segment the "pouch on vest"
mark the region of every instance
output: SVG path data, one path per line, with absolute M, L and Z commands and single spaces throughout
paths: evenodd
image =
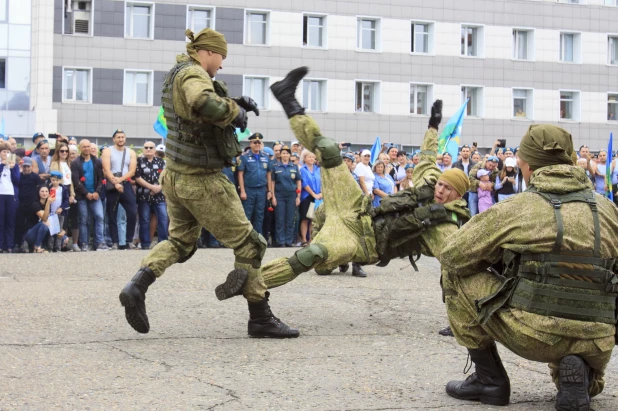
M 232 166 L 233 164 L 231 159 L 236 157 L 242 153 L 242 149 L 238 141 L 238 139 L 234 126 L 229 125 L 224 128 L 218 128 L 223 131 L 220 133 L 215 133 L 216 141 L 219 152 L 225 160 L 227 166 Z M 216 94 L 221 97 L 228 97 L 228 90 L 226 85 L 223 81 L 215 80 L 213 83 Z

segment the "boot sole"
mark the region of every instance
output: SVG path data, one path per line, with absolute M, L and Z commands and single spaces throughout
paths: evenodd
M 266 333 L 254 333 L 248 335 L 252 338 L 270 338 L 279 339 L 298 338 L 300 334 L 300 333 L 289 335 L 273 335 Z
M 119 296 L 120 302 L 125 309 L 125 316 L 127 321 L 132 328 L 136 331 L 140 333 L 145 334 L 149 332 L 149 323 L 147 319 L 142 317 L 138 312 L 136 305 L 131 297 L 122 292 L 121 292 Z
M 590 410 L 590 399 L 588 393 L 588 387 L 589 383 L 588 376 L 588 367 L 582 358 L 573 355 L 569 355 L 560 361 L 559 370 L 559 392 L 556 399 L 555 409 L 559 411 L 586 411 Z
M 484 404 L 496 406 L 505 406 L 509 404 L 509 399 L 505 399 L 485 396 L 478 396 L 472 397 L 460 396 L 455 394 L 451 392 L 447 392 L 448 395 L 452 397 L 460 400 L 471 401 L 475 401 L 480 402 Z
M 215 288 L 215 292 L 218 300 L 222 301 L 230 298 L 240 294 L 240 292 L 244 286 L 248 278 L 248 271 L 241 269 L 236 269 L 228 274 L 226 281 Z

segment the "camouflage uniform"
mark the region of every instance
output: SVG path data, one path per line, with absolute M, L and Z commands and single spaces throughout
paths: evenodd
M 166 197 L 169 220 L 169 239 L 160 243 L 142 260 L 142 267 L 150 268 L 158 278 L 168 267 L 177 262 L 183 262 L 192 256 L 197 247 L 197 242 L 202 226 L 211 233 L 224 245 L 234 250 L 235 258 L 234 268 L 247 269 L 249 276 L 242 293 L 249 302 L 258 302 L 264 298 L 266 288 L 259 268 L 263 251 L 260 244 L 263 239 L 259 237 L 246 217 L 235 187 L 221 171 L 222 167 L 213 169 L 197 166 L 174 160 L 172 156 L 168 155 L 166 167 L 162 174 L 161 180 L 162 190 Z M 227 91 L 223 83 L 213 81 L 199 63 L 184 55 L 179 55 L 176 63 L 190 63 L 178 72 L 172 85 L 173 109 L 180 118 L 199 123 L 211 123 L 221 128 L 229 127 L 239 113 L 238 104 L 226 97 Z M 176 120 L 167 118 L 168 124 Z
M 459 343 L 469 349 L 484 349 L 498 341 L 518 355 L 531 361 L 548 362 L 555 383 L 558 379 L 558 365 L 562 357 L 574 354 L 582 357 L 595 372 L 588 389 L 591 397 L 601 392 L 604 386 L 604 372 L 614 346 L 615 325 L 598 322 L 581 321 L 541 315 L 515 308 L 505 306 L 486 318 L 480 318 L 475 302 L 495 293 L 503 281 L 485 269 L 500 261 L 506 249 L 518 253 L 550 253 L 556 241 L 557 226 L 552 205 L 537 194 L 524 192 L 499 203 L 474 218 L 447 241 L 440 258 L 443 270 L 443 278 L 449 322 Z M 536 169 L 530 180 L 530 185 L 540 192 L 569 193 L 593 188 L 583 169 L 567 165 L 554 165 Z M 562 204 L 561 212 L 564 223 L 563 249 L 570 250 L 591 249 L 594 242 L 594 229 L 590 208 L 586 203 L 573 202 Z M 602 258 L 616 258 L 618 254 L 618 241 L 614 238 L 618 228 L 618 210 L 610 201 L 596 194 L 601 240 L 600 254 Z M 579 269 L 575 263 L 570 267 Z
M 480 181 L 477 177 L 477 174 L 480 169 L 485 168 L 486 161 L 480 161 L 476 163 L 469 173 L 469 178 L 470 184 L 469 191 L 475 193 L 477 192 L 479 185 Z M 492 189 L 495 184 L 499 171 L 497 166 L 489 175 L 489 181 L 492 185 Z
M 336 267 L 351 262 L 366 264 L 375 264 L 379 258 L 376 248 L 376 241 L 371 218 L 367 213 L 370 206 L 370 198 L 363 195 L 362 191 L 345 164 L 341 164 L 333 168 L 322 167 L 322 187 L 325 201 L 319 209 L 313 226 L 320 231 L 314 237 L 311 244 L 319 244 L 327 249 L 327 258 L 312 267 L 308 267 L 305 271 L 315 268 L 317 272 L 330 272 Z M 429 129 L 425 135 L 421 160 L 415 169 L 414 178 L 415 187 L 427 184 L 435 185 L 442 172 L 436 165 L 437 133 L 436 129 Z M 439 256 L 445 239 L 459 227 L 455 224 L 448 223 L 429 227 L 419 238 L 422 254 L 430 256 Z M 295 273 L 286 258 L 278 258 L 263 265 L 262 272 L 266 285 L 269 289 L 283 285 L 297 277 L 301 273 Z M 301 144 L 319 155 L 319 150 L 315 150 L 315 139 L 322 134 L 317 125 L 310 116 L 298 115 L 290 119 L 291 127 Z M 464 217 L 468 215 L 465 201 L 457 200 L 444 205 L 446 209 Z

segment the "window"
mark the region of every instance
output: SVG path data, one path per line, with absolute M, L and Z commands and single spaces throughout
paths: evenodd
M 257 104 L 259 108 L 263 109 L 267 109 L 268 97 L 269 96 L 268 89 L 268 78 L 264 77 L 245 77 L 244 82 L 244 94 L 252 98 Z
M 534 30 L 518 29 L 513 29 L 513 35 L 512 33 L 513 43 L 513 59 L 520 60 L 534 60 Z
M 0 0 L 0 22 L 6 22 L 7 20 L 8 15 L 7 11 L 8 5 L 8 0 Z
M 482 26 L 462 25 L 461 28 L 461 56 L 478 57 L 483 57 L 483 36 L 484 32 Z
M 476 86 L 462 86 L 461 90 L 462 94 L 462 105 L 468 98 L 469 101 L 466 107 L 466 115 L 474 117 L 482 117 L 483 99 L 483 88 Z
M 608 121 L 618 121 L 618 93 L 611 93 L 609 94 L 608 95 L 608 110 L 607 117 Z
M 152 38 L 154 18 L 154 4 L 144 3 L 126 3 L 125 20 L 125 37 L 131 38 L 150 39 Z
M 526 119 L 533 120 L 533 89 L 513 89 L 513 117 L 519 119 Z
M 434 24 L 431 22 L 424 22 L 420 21 L 411 23 L 411 53 L 426 54 L 433 53 Z
M 326 21 L 326 16 L 307 15 L 303 15 L 303 46 L 316 47 L 325 47 L 326 39 L 326 29 L 325 25 Z
M 152 71 L 130 71 L 126 70 L 124 76 L 124 89 L 123 104 L 128 105 L 152 105 L 153 84 L 152 79 Z
M 559 115 L 560 120 L 564 120 L 579 121 L 579 97 L 580 93 L 576 91 L 564 91 L 560 90 L 560 110 Z
M 87 68 L 64 68 L 63 73 L 63 101 L 80 102 L 91 102 L 91 69 Z
M 379 34 L 380 24 L 380 20 L 373 18 L 358 18 L 357 23 L 357 49 L 362 50 L 379 50 L 380 32 Z
M 246 44 L 253 45 L 267 45 L 269 41 L 269 24 L 270 14 L 267 12 L 262 12 L 248 11 L 246 14 Z
M 429 115 L 429 102 L 433 100 L 431 94 L 432 90 L 432 86 L 424 84 L 410 84 L 410 114 L 423 115 Z
M 63 34 L 87 35 L 92 35 L 92 16 L 93 0 L 78 0 L 71 3 L 64 2 L 64 6 Z
M 558 0 L 558 2 L 564 3 L 575 4 L 583 4 L 583 0 Z
M 618 36 L 609 36 L 608 39 L 608 64 L 613 65 L 618 65 Z
M 6 60 L 4 59 L 0 59 L 0 89 L 2 89 L 6 88 Z
M 378 112 L 377 95 L 379 87 L 379 83 L 369 82 L 356 82 L 355 93 L 355 112 Z
M 618 1 L 616 0 L 605 0 L 604 3 L 607 6 L 616 6 L 618 5 Z
M 303 105 L 307 110 L 314 111 L 326 111 L 326 97 L 325 99 L 326 91 L 326 82 L 322 80 L 313 80 L 307 79 L 303 81 Z
M 206 28 L 214 28 L 214 9 L 194 6 L 188 6 L 187 16 L 188 20 L 187 25 L 193 32 L 197 34 L 202 30 Z
M 560 33 L 560 62 L 581 63 L 580 53 L 581 45 L 581 34 L 577 33 Z

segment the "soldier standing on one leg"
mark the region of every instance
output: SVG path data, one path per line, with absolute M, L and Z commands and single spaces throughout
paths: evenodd
M 170 223 L 168 240 L 160 243 L 145 257 L 138 272 L 122 291 L 120 297 L 128 323 L 139 333 L 147 333 L 150 327 L 145 307 L 145 294 L 149 286 L 170 266 L 178 262 L 185 262 L 195 253 L 201 228 L 205 228 L 226 246 L 234 250 L 235 258 L 234 269 L 228 276 L 227 282 L 218 288 L 218 293 L 229 294 L 242 293 L 248 301 L 250 316 L 248 331 L 252 337 L 296 338 L 300 333 L 283 323 L 270 312 L 265 284 L 261 272 L 261 263 L 266 247 L 266 240 L 254 230 L 246 217 L 234 186 L 220 170 L 232 164 L 232 159 L 242 152 L 235 133 L 235 127 L 245 130 L 247 126 L 247 111 L 259 112 L 254 101 L 247 97 L 231 99 L 223 82 L 213 80 L 227 54 L 227 44 L 223 35 L 211 29 L 205 29 L 195 36 L 191 30 L 185 31 L 189 40 L 186 47 L 189 55 L 180 55 L 163 83 L 162 102 L 169 131 L 166 146 L 167 166 L 161 177 L 161 184 L 166 197 Z

